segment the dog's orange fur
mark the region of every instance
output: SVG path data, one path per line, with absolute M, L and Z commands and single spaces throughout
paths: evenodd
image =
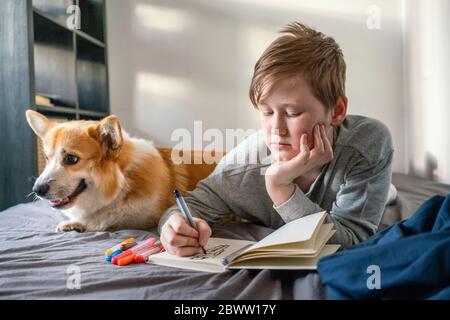
M 27 111 L 27 118 L 30 125 L 43 142 L 45 152 L 50 161 L 59 161 L 62 172 L 69 185 L 72 175 L 74 180 L 80 177 L 90 177 L 88 188 L 96 188 L 90 192 L 97 192 L 106 205 L 113 205 L 109 210 L 113 214 L 115 207 L 125 208 L 116 211 L 120 214 L 130 215 L 129 224 L 125 221 L 115 224 L 90 223 L 89 215 L 94 213 L 77 213 L 76 206 L 83 207 L 81 202 L 89 196 L 82 193 L 77 197 L 68 213 L 62 210 L 75 224 L 85 225 L 86 230 L 120 229 L 125 228 L 140 228 L 144 229 L 155 226 L 166 209 L 175 203 L 172 190 L 177 189 L 184 193 L 190 189 L 189 180 L 191 165 L 174 165 L 168 152 L 159 153 L 157 149 L 140 140 L 130 138 L 121 128 L 118 120 L 114 115 L 99 121 L 74 121 L 58 124 L 52 122 L 34 111 Z M 68 153 L 77 155 L 80 159 L 75 165 L 64 165 L 59 158 L 63 149 Z M 132 219 L 134 214 L 139 215 L 146 214 L 145 223 L 141 225 Z M 63 226 L 60 231 L 72 230 L 74 226 Z M 101 213 L 113 221 L 118 220 L 122 217 L 110 217 L 105 213 Z M 147 209 L 144 204 L 148 203 L 150 198 L 152 200 Z M 146 209 L 151 212 L 138 212 Z M 137 212 L 128 212 L 134 208 Z M 45 174 L 52 175 L 50 170 Z M 102 208 L 98 208 L 96 212 L 100 212 Z M 96 219 L 101 219 L 97 213 Z

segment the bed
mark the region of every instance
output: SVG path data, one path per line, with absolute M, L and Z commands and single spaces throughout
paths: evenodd
M 104 251 L 128 237 L 134 237 L 141 241 L 151 235 L 156 235 L 156 231 L 123 230 L 117 232 L 55 233 L 55 226 L 65 218 L 61 213 L 51 208 L 43 200 L 12 207 L 0 213 L 0 299 L 168 299 L 172 300 L 183 299 L 191 300 L 240 299 L 254 300 L 271 299 L 326 299 L 326 293 L 316 272 L 306 271 L 235 270 L 219 274 L 215 274 L 143 264 L 135 264 L 124 267 L 117 267 L 106 262 L 103 257 Z M 401 174 L 393 174 L 393 181 L 398 193 L 396 201 L 386 207 L 380 227 L 382 229 L 395 222 L 410 216 L 424 200 L 435 194 L 450 194 L 450 186 Z M 230 220 L 215 228 L 213 236 L 258 240 L 270 233 L 271 229 L 247 223 L 237 223 Z

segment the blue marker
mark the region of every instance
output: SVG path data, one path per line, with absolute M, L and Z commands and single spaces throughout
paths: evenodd
M 118 255 L 122 253 L 122 250 L 119 249 L 115 251 L 110 254 L 111 255 L 106 256 L 106 261 L 111 262 L 112 258 L 113 258 Z

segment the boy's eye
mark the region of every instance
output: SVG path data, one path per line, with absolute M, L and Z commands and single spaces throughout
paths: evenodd
M 285 114 L 289 117 L 296 117 L 300 115 L 302 113 L 287 113 Z
M 67 154 L 64 158 L 63 160 L 64 164 L 69 165 L 73 165 L 77 163 L 79 159 L 77 156 L 69 154 Z
M 262 111 L 262 114 L 265 116 L 269 116 L 273 114 L 273 112 L 271 111 Z

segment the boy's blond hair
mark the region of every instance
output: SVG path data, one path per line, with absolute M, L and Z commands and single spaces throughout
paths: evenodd
M 295 22 L 289 24 L 279 32 L 286 33 L 270 44 L 256 63 L 249 93 L 252 104 L 256 108 L 263 97 L 278 80 L 299 75 L 304 77 L 317 99 L 328 109 L 336 104 L 338 97 L 345 97 L 345 89 L 346 67 L 342 51 L 334 39 L 323 34 L 301 23 Z

